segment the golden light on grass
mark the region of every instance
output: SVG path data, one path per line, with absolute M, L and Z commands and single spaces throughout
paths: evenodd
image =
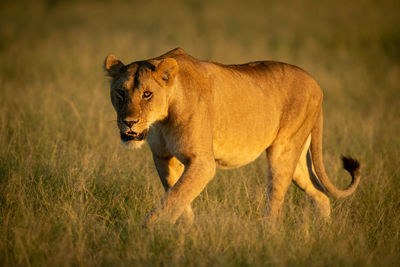
M 241 265 L 305 265 L 310 266 L 333 265 L 394 265 L 400 261 L 399 165 L 400 145 L 398 135 L 400 128 L 400 56 L 399 1 L 367 1 L 363 3 L 343 1 L 288 1 L 284 3 L 264 1 L 167 1 L 159 2 L 145 1 L 84 1 L 47 1 L 0 3 L 0 265 L 169 265 Z M 158 228 L 144 231 L 140 228 L 141 219 L 159 201 L 163 191 L 146 145 L 140 151 L 127 151 L 120 144 L 114 113 L 109 98 L 108 85 L 102 67 L 104 57 L 112 51 L 127 62 L 156 56 L 178 46 L 198 58 L 228 63 L 237 63 L 265 59 L 279 60 L 298 65 L 312 74 L 323 88 L 325 95 L 324 157 L 328 174 L 335 184 L 342 187 L 347 184 L 340 166 L 340 153 L 355 155 L 362 164 L 362 180 L 356 193 L 347 199 L 333 200 L 332 221 L 329 225 L 320 220 L 309 198 L 292 186 L 286 198 L 282 223 L 274 235 L 260 219 L 264 211 L 267 173 L 266 161 L 263 156 L 251 165 L 236 170 L 220 171 L 199 198 L 193 203 L 196 220 L 194 227 L 183 232 L 177 227 Z

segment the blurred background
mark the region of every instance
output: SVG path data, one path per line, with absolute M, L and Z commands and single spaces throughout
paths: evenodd
M 48 0 L 28 1 L 0 1 L 0 265 L 102 265 L 116 263 L 123 265 L 292 265 L 393 265 L 400 260 L 399 170 L 400 146 L 400 1 L 392 0 L 373 1 L 317 0 L 248 1 L 220 0 L 108 1 Z M 163 192 L 147 146 L 137 151 L 126 151 L 120 144 L 115 115 L 109 99 L 108 79 L 104 77 L 103 62 L 107 54 L 113 53 L 125 63 L 158 56 L 178 46 L 196 58 L 224 63 L 241 63 L 265 59 L 287 62 L 303 68 L 313 76 L 324 90 L 324 152 L 326 168 L 334 183 L 342 187 L 349 183 L 347 174 L 341 170 L 339 155 L 348 153 L 359 159 L 362 165 L 363 178 L 356 194 L 348 199 L 333 201 L 332 224 L 322 224 L 308 197 L 292 186 L 286 199 L 284 220 L 279 233 L 271 234 L 266 226 L 260 223 L 265 205 L 266 161 L 263 156 L 252 165 L 235 170 L 217 172 L 216 177 L 193 205 L 198 218 L 195 227 L 184 234 L 174 228 L 143 231 L 140 227 L 141 219 L 159 200 Z

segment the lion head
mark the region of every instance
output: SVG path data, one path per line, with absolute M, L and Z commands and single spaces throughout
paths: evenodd
M 175 59 L 169 58 L 135 62 L 125 65 L 112 54 L 106 57 L 104 65 L 106 71 L 111 78 L 110 87 L 110 95 L 112 104 L 117 114 L 117 124 L 120 131 L 120 136 L 123 144 L 130 148 L 138 148 L 143 144 L 148 134 L 150 126 L 155 122 L 165 119 L 168 115 L 169 97 L 172 93 L 175 75 L 178 71 L 178 65 Z

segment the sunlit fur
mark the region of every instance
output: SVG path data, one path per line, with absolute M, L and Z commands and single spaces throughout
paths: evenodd
M 164 70 L 168 70 L 170 75 L 174 74 L 169 60 L 165 60 L 153 61 L 152 63 L 142 62 L 133 63 L 125 66 L 113 56 L 108 56 L 105 66 L 110 76 L 112 77 L 110 85 L 110 93 L 111 101 L 117 113 L 117 125 L 121 133 L 127 133 L 131 131 L 138 133 L 149 130 L 149 127 L 155 122 L 164 119 L 168 113 L 168 108 L 167 104 L 168 96 L 163 87 L 169 83 L 165 81 L 166 75 Z M 129 141 L 122 141 L 124 145 L 130 148 L 139 148 L 145 142 L 141 141 L 131 140 Z M 145 91 L 151 91 L 153 96 L 149 99 L 145 99 L 143 95 Z M 123 121 L 138 121 L 133 126 L 129 127 Z M 125 92 L 123 97 L 118 92 L 119 90 Z M 153 72 L 157 66 L 158 72 Z
M 128 148 L 129 149 L 139 149 L 145 142 L 145 140 L 139 141 L 125 141 L 121 140 L 122 143 L 124 147 Z
M 111 100 L 117 112 L 119 130 L 124 133 L 130 130 L 139 133 L 151 126 L 147 140 L 152 151 L 155 164 L 166 192 L 160 203 L 147 217 L 144 224 L 148 226 L 158 221 L 174 222 L 181 216 L 189 222 L 193 220 L 193 213 L 190 205 L 214 176 L 216 167 L 231 168 L 242 166 L 255 160 L 262 152 L 267 151 L 270 175 L 267 202 L 267 221 L 275 222 L 282 206 L 285 195 L 292 181 L 313 198 L 322 216 L 328 219 L 330 215 L 330 206 L 327 194 L 337 197 L 344 197 L 353 193 L 357 187 L 360 180 L 359 164 L 346 168 L 352 176 L 352 181 L 346 189 L 340 190 L 331 183 L 325 171 L 322 156 L 322 90 L 312 77 L 300 68 L 289 64 L 271 61 L 262 61 L 239 65 L 227 65 L 197 60 L 178 48 L 156 58 L 124 65 L 111 54 L 106 58 L 105 68 L 111 77 Z M 154 94 L 151 100 L 146 100 L 143 96 L 144 91 L 150 91 Z M 130 129 L 122 120 L 135 121 Z M 118 97 L 117 90 L 125 90 L 125 97 Z M 310 174 L 312 167 L 316 170 L 317 178 Z M 307 156 L 313 161 L 307 165 Z M 141 144 L 133 143 L 132 147 L 137 147 Z M 311 158 L 307 148 L 310 147 Z

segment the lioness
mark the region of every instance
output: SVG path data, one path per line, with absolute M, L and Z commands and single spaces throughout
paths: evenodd
M 150 212 L 145 220 L 144 225 L 150 225 L 160 220 L 174 223 L 180 216 L 189 223 L 193 221 L 193 212 L 190 204 L 202 191 L 214 176 L 216 167 L 227 168 L 240 167 L 253 161 L 265 150 L 268 158 L 270 178 L 268 184 L 267 218 L 274 222 L 282 206 L 285 195 L 292 181 L 313 198 L 323 217 L 330 218 L 330 205 L 327 193 L 337 197 L 346 197 L 354 192 L 360 181 L 359 162 L 350 158 L 342 158 L 344 167 L 351 175 L 353 182 L 344 190 L 337 189 L 330 181 L 325 172 L 322 155 L 322 134 L 323 122 L 322 103 L 323 93 L 312 77 L 300 68 L 284 63 L 269 61 L 261 61 L 238 65 L 228 65 L 198 60 L 187 54 L 182 49 L 177 48 L 161 56 L 148 60 L 135 62 L 125 65 L 111 54 L 106 58 L 104 66 L 111 79 L 110 88 L 111 101 L 117 113 L 117 122 L 122 143 L 128 147 L 138 148 L 147 140 L 152 152 L 155 165 L 166 192 L 159 205 Z M 310 146 L 312 161 L 307 166 L 307 157 Z M 314 167 L 318 178 L 309 171 Z

